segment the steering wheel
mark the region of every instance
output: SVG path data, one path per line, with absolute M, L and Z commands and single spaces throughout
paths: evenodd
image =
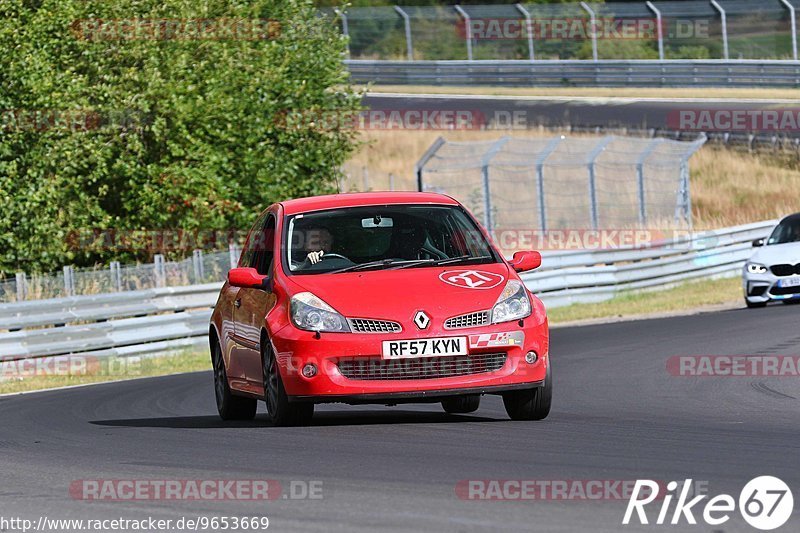
M 326 253 L 322 255 L 320 259 L 324 260 L 328 258 L 336 258 L 343 259 L 347 261 L 352 263 L 354 261 L 352 261 L 348 258 L 340 254 L 334 253 Z

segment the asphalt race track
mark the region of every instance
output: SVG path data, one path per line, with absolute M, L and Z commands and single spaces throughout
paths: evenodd
M 666 361 L 672 355 L 800 354 L 800 306 L 779 305 L 757 310 L 734 310 L 695 316 L 554 329 L 552 343 L 555 378 L 554 410 L 545 422 L 510 422 L 498 397 L 487 397 L 475 415 L 445 415 L 438 406 L 323 406 L 309 428 L 272 428 L 261 413 L 255 423 L 223 423 L 216 417 L 210 372 L 141 380 L 0 398 L 1 516 L 64 518 L 175 518 L 214 514 L 228 516 L 268 515 L 272 531 L 374 531 L 378 528 L 423 531 L 753 531 L 737 513 L 724 526 L 621 526 L 625 501 L 472 501 L 457 498 L 455 488 L 460 480 L 500 479 L 573 480 L 691 479 L 707 481 L 710 494 L 738 494 L 753 476 L 778 475 L 795 490 L 795 514 L 780 531 L 796 531 L 800 513 L 800 382 L 797 377 L 744 378 L 674 377 L 666 371 Z M 322 499 L 278 499 L 266 502 L 83 501 L 69 497 L 70 483 L 83 479 L 255 479 L 278 479 L 285 488 L 293 481 L 322 481 Z

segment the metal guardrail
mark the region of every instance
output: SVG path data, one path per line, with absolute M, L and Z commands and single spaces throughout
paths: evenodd
M 788 60 L 667 60 L 663 61 L 643 60 L 548 60 L 532 62 L 523 60 L 439 61 L 402 61 L 346 60 L 353 83 L 367 83 L 401 85 L 521 86 L 589 86 L 618 87 L 629 86 L 652 87 L 690 87 L 704 86 L 793 88 L 800 87 L 800 61 Z
M 626 290 L 666 288 L 687 281 L 736 275 L 752 252 L 751 240 L 765 236 L 778 221 L 767 221 L 695 234 L 690 237 L 654 243 L 643 248 L 625 247 L 613 250 L 555 252 L 543 254 L 543 268 L 522 276 L 527 286 L 539 296 L 548 307 L 558 307 L 575 303 L 590 303 L 610 299 Z
M 219 283 L 201 285 L 24 302 L 0 305 L 0 330 L 8 330 L 0 333 L 0 360 L 76 354 L 99 357 L 152 354 L 205 343 L 210 315 L 220 287 Z M 612 250 L 545 252 L 542 269 L 522 275 L 526 284 L 550 307 L 609 299 L 626 290 L 663 288 L 688 280 L 735 275 L 751 252 L 750 240 L 766 236 L 776 221 L 767 221 L 693 235 L 689 238 L 661 242 L 638 248 L 631 247 Z
M 211 283 L 200 285 L 177 287 L 21 302 L 0 305 L 0 330 L 8 330 L 0 334 L 0 359 L 14 359 L 79 353 L 95 357 L 141 355 L 168 351 L 205 342 L 212 307 L 216 301 L 222 283 Z

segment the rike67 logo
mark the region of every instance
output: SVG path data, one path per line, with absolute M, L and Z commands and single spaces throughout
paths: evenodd
M 707 525 L 718 526 L 729 521 L 738 504 L 739 511 L 744 519 L 750 526 L 763 531 L 773 530 L 785 524 L 792 514 L 794 505 L 792 493 L 788 485 L 778 478 L 770 476 L 760 476 L 749 481 L 740 492 L 737 502 L 732 495 L 720 494 L 701 504 L 709 495 L 698 495 L 689 500 L 692 480 L 688 479 L 681 485 L 673 480 L 666 485 L 667 492 L 662 501 L 659 512 L 654 524 L 660 525 L 669 524 L 675 525 L 683 523 L 698 524 L 694 513 L 699 513 Z M 634 517 L 641 524 L 646 525 L 650 523 L 645 508 L 659 497 L 659 483 L 651 480 L 637 480 L 627 506 L 622 525 L 629 525 Z M 677 500 L 670 518 L 670 508 L 677 495 Z

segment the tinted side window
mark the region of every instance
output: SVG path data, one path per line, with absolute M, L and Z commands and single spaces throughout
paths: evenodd
M 260 230 L 256 239 L 254 239 L 254 250 L 253 265 L 257 270 L 259 274 L 266 275 L 271 274 L 274 255 L 275 229 L 276 225 L 274 216 L 268 215 L 265 226 Z
M 248 234 L 246 241 L 239 260 L 238 266 L 242 268 L 254 266 L 255 254 L 260 234 L 267 214 L 260 215 Z

